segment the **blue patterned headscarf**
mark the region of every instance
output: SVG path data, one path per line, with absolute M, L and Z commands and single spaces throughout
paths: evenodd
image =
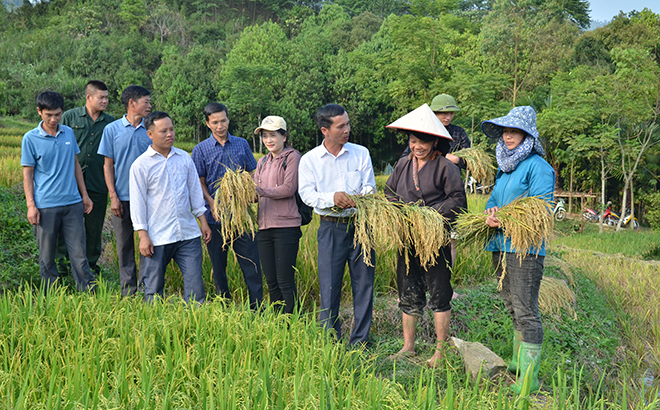
M 533 151 L 537 152 L 540 156 L 545 156 L 545 151 L 539 139 L 539 135 L 536 125 L 536 111 L 530 106 L 522 106 L 513 108 L 506 116 L 482 122 L 481 127 L 483 132 L 489 137 L 497 140 L 496 155 L 498 165 L 503 172 L 510 172 Z M 512 150 L 508 150 L 503 140 L 503 127 L 520 129 L 527 134 L 526 138 L 517 147 Z

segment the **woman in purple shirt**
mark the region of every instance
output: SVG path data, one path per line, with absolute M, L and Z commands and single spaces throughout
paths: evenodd
M 260 134 L 263 142 L 269 153 L 259 160 L 254 177 L 259 198 L 258 221 L 259 232 L 257 236 L 257 241 L 262 268 L 266 279 L 270 295 L 271 303 L 278 303 L 278 309 L 286 313 L 292 313 L 298 303 L 294 273 L 301 234 L 301 218 L 295 196 L 298 186 L 298 167 L 301 156 L 299 152 L 289 147 L 287 143 L 288 136 L 285 119 L 277 116 L 268 116 L 262 121 L 261 126 L 255 130 L 255 134 Z

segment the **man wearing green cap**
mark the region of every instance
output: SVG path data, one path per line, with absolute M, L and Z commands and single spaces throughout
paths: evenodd
M 466 169 L 466 164 L 465 160 L 451 153 L 462 149 L 471 147 L 471 142 L 465 130 L 461 127 L 456 125 L 450 124 L 453 119 L 456 112 L 461 111 L 457 105 L 455 99 L 451 96 L 447 94 L 439 94 L 434 97 L 430 105 L 430 107 L 447 130 L 451 136 L 453 140 L 450 144 L 449 151 L 445 157 L 462 169 Z M 400 157 L 406 157 L 410 154 L 410 150 L 408 146 Z

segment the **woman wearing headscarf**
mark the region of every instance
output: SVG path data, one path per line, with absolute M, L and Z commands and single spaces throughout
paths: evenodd
M 451 137 L 443 125 L 438 119 L 428 105 L 425 104 L 386 127 L 408 134 L 411 153 L 407 158 L 400 159 L 386 184 L 385 193 L 389 200 L 415 203 L 421 200 L 424 206 L 431 207 L 452 222 L 458 213 L 468 207 L 459 169 L 444 156 L 449 152 Z M 451 302 L 453 291 L 450 281 L 451 277 L 451 263 L 450 244 L 439 249 L 439 257 L 434 265 L 423 268 L 414 250 L 408 250 L 409 266 L 406 266 L 406 255 L 399 253 L 397 264 L 397 283 L 399 295 L 399 306 L 402 311 L 404 343 L 403 348 L 390 358 L 396 359 L 415 355 L 415 333 L 417 321 L 427 303 L 426 291 L 429 293 L 429 308 L 433 310 L 437 342 L 434 354 L 427 362 L 429 366 L 434 367 L 441 363 L 449 334 L 449 326 L 451 314 Z
M 545 152 L 539 140 L 539 134 L 536 127 L 536 112 L 530 105 L 513 108 L 506 116 L 482 122 L 481 128 L 487 136 L 496 140 L 496 155 L 498 170 L 492 194 L 486 205 L 487 225 L 493 228 L 500 228 L 500 222 L 496 214 L 500 208 L 521 197 L 541 197 L 549 201 L 553 200 L 555 181 L 555 171 L 543 158 Z M 512 249 L 510 240 L 504 240 L 503 232 L 499 231 L 487 246 L 487 250 L 493 252 L 493 262 L 496 267 L 498 278 L 503 275 L 501 295 L 507 310 L 512 318 L 514 331 L 513 340 L 513 357 L 508 370 L 519 373 L 517 381 L 511 388 L 518 395 L 526 378 L 531 378 L 530 383 L 531 391 L 537 391 L 539 387 L 538 374 L 542 349 L 543 329 L 538 308 L 538 299 L 545 253 L 545 244 L 537 249 L 527 249 L 527 256 L 521 259 Z M 502 265 L 507 266 L 504 273 Z
M 301 156 L 299 152 L 288 146 L 288 135 L 286 121 L 280 116 L 267 116 L 255 131 L 261 138 L 269 153 L 259 160 L 254 176 L 257 192 L 259 196 L 257 243 L 262 267 L 269 291 L 271 303 L 280 303 L 279 309 L 286 313 L 292 313 L 298 302 L 295 278 L 295 268 L 301 233 L 301 218 L 295 196 L 298 185 L 298 167 Z

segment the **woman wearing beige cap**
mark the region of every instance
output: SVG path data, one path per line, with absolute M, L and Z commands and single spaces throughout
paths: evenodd
M 400 159 L 386 184 L 385 194 L 390 200 L 411 203 L 422 201 L 423 205 L 431 207 L 451 221 L 455 219 L 457 213 L 468 207 L 459 169 L 444 156 L 448 153 L 451 140 L 448 132 L 427 104 L 425 104 L 386 127 L 408 134 L 411 153 L 407 158 Z M 440 254 L 435 265 L 423 268 L 413 249 L 408 250 L 409 267 L 406 266 L 406 255 L 399 252 L 397 266 L 397 283 L 399 295 L 399 306 L 403 313 L 404 347 L 390 358 L 397 359 L 415 355 L 415 331 L 417 321 L 427 303 L 426 292 L 430 293 L 428 307 L 433 310 L 437 341 L 436 350 L 427 363 L 432 367 L 437 366 L 444 357 L 444 350 L 449 333 L 452 293 L 450 244 L 440 249 Z
M 261 264 L 267 283 L 270 295 L 271 303 L 279 303 L 278 308 L 285 313 L 292 313 L 298 304 L 294 273 L 301 234 L 301 218 L 295 196 L 298 186 L 298 167 L 301 155 L 298 151 L 289 147 L 287 143 L 288 135 L 286 122 L 280 116 L 267 116 L 255 131 L 261 138 L 269 153 L 259 160 L 254 177 L 259 198 L 258 219 L 259 232 L 257 236 L 257 240 Z

